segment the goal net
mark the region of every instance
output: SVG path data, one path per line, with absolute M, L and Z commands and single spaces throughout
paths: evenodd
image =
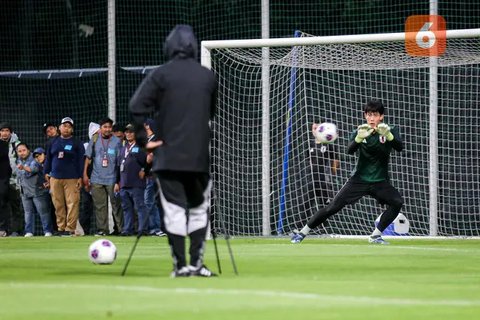
M 328 197 L 332 197 L 348 179 L 355 167 L 357 157 L 345 154 L 349 136 L 356 127 L 364 122 L 362 107 L 370 99 L 380 99 L 386 107 L 385 122 L 399 127 L 406 147 L 402 153 L 392 152 L 390 168 L 391 181 L 404 197 L 405 203 L 401 211 L 411 223 L 409 235 L 480 236 L 480 107 L 480 38 L 476 37 L 448 38 L 446 54 L 436 59 L 409 56 L 405 51 L 403 41 L 354 41 L 331 43 L 304 45 L 280 44 L 273 39 L 268 58 L 262 57 L 262 47 L 268 47 L 270 43 L 257 40 L 203 42 L 203 63 L 215 70 L 219 83 L 218 113 L 213 125 L 213 174 L 215 187 L 213 210 L 217 231 L 237 235 L 286 234 L 304 225 L 315 210 L 323 205 L 313 185 L 318 176 L 310 150 L 313 142 L 311 127 L 313 122 L 334 122 L 340 131 L 335 144 L 335 155 L 341 164 L 335 174 L 323 167 Z M 314 231 L 323 234 L 364 235 L 371 232 L 376 219 L 385 208 L 367 196 L 354 205 L 346 207 Z M 262 69 L 268 67 L 268 81 L 262 80 Z M 434 62 L 439 68 L 431 68 Z M 433 71 L 439 74 L 431 78 Z

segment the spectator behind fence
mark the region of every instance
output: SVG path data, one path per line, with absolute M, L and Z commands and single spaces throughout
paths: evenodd
M 50 181 L 51 195 L 56 211 L 56 220 L 59 234 L 63 236 L 70 236 L 75 235 L 79 213 L 80 189 L 82 186 L 82 178 L 85 150 L 82 143 L 73 136 L 73 127 L 74 123 L 71 118 L 67 117 L 62 119 L 60 127 L 60 136 L 55 138 L 52 142 L 46 156 L 45 172 L 46 179 Z
M 149 216 L 149 234 L 153 236 L 163 236 L 167 235 L 161 230 L 161 206 L 157 206 L 158 200 L 158 189 L 155 177 L 151 170 L 146 176 L 146 186 L 144 198 L 145 198 L 145 204 L 147 208 L 147 213 Z M 144 125 L 147 136 L 147 142 L 154 141 L 155 137 L 154 128 L 154 120 L 150 118 L 146 120 Z M 151 165 L 153 161 L 153 152 L 147 152 L 147 163 Z
M 8 229 L 8 217 L 7 208 L 8 194 L 9 182 L 12 172 L 9 159 L 9 149 L 8 142 L 0 139 L 0 237 L 6 237 Z
M 20 186 L 22 203 L 24 208 L 25 216 L 25 237 L 30 237 L 34 236 L 35 230 L 35 213 L 39 214 L 42 225 L 43 234 L 48 237 L 52 235 L 52 224 L 50 216 L 49 198 L 49 191 L 45 187 L 45 181 L 43 173 L 43 164 L 45 157 L 45 152 L 43 148 L 39 148 L 35 149 L 32 155 L 29 148 L 25 143 L 21 143 L 15 147 L 18 155 L 17 166 L 17 179 Z
M 7 207 L 8 221 L 8 229 L 11 236 L 23 235 L 24 219 L 23 207 L 21 203 L 20 192 L 20 188 L 17 183 L 16 174 L 16 162 L 17 158 L 16 147 L 20 142 L 17 135 L 14 133 L 13 128 L 10 123 L 4 122 L 0 124 L 0 139 L 7 142 L 9 149 L 8 153 L 10 165 L 12 172 L 9 183 Z
M 83 229 L 84 235 L 90 235 L 92 232 L 92 217 L 94 217 L 94 212 L 93 203 L 90 186 L 88 185 L 84 185 L 80 192 L 80 201 L 79 218 L 79 222 Z M 100 128 L 99 124 L 90 121 L 88 131 L 88 141 L 83 144 L 85 150 L 86 150 L 90 140 L 92 139 L 94 135 L 98 132 Z M 87 169 L 87 174 L 89 178 L 91 176 L 92 168 L 92 163 L 90 163 L 86 169 L 84 166 L 84 170 Z
M 121 144 L 120 140 L 112 134 L 112 129 L 113 121 L 107 117 L 99 121 L 100 130 L 92 136 L 86 149 L 85 158 L 85 164 L 83 174 L 84 185 L 91 188 L 91 192 L 96 220 L 97 231 L 95 236 L 104 236 L 109 234 L 108 215 L 108 200 L 110 200 L 114 224 L 114 233 L 118 233 L 122 230 L 123 216 L 121 209 L 115 200 L 114 187 L 116 180 L 116 160 L 120 152 Z M 87 171 L 91 162 L 92 166 L 92 172 L 90 178 Z
M 42 131 L 46 138 L 45 149 L 45 154 L 49 152 L 50 145 L 54 139 L 58 136 L 59 136 L 59 132 L 58 128 L 54 123 L 49 121 L 43 124 Z M 50 213 L 50 217 L 51 221 L 56 221 L 55 206 L 54 208 L 53 202 L 51 197 L 48 197 L 49 201 Z M 57 232 L 57 227 L 56 223 L 52 223 L 52 228 L 53 232 Z M 46 187 L 49 189 L 50 188 L 48 180 L 46 183 Z
M 125 127 L 117 123 L 115 123 L 112 128 L 113 135 L 114 135 L 121 141 L 121 145 L 124 146 L 125 144 L 125 133 L 124 131 Z
M 144 201 L 145 185 L 145 175 L 148 170 L 146 160 L 146 153 L 140 147 L 136 145 L 134 129 L 133 125 L 128 124 L 125 131 L 127 142 L 125 146 L 121 149 L 117 162 L 117 182 L 115 185 L 115 192 L 120 192 L 124 217 L 123 229 L 121 233 L 122 236 L 128 236 L 133 235 L 134 229 L 134 208 L 137 213 L 138 220 L 138 225 L 137 229 L 138 233 L 143 233 L 148 231 L 148 222 L 147 209 Z

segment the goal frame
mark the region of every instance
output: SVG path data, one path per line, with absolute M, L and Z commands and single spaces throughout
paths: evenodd
M 267 236 L 271 235 L 270 220 L 270 158 L 269 97 L 270 86 L 269 77 L 269 47 L 289 47 L 328 44 L 345 44 L 387 42 L 404 42 L 407 36 L 429 36 L 429 32 L 419 32 L 417 33 L 390 33 L 334 36 L 277 38 L 265 39 L 219 40 L 207 40 L 201 42 L 201 64 L 211 70 L 211 50 L 231 48 L 262 48 L 262 235 Z M 437 88 L 438 74 L 437 57 L 430 57 L 429 62 L 429 188 L 429 236 L 438 236 L 438 116 L 438 93 Z M 456 39 L 480 37 L 480 28 L 475 29 L 446 30 L 446 39 Z

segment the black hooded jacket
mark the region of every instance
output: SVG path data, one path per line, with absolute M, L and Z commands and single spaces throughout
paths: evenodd
M 9 153 L 9 146 L 8 142 L 1 140 L 0 141 L 0 180 L 6 180 L 10 179 L 12 173 L 12 169 L 10 164 Z
M 163 145 L 154 151 L 153 171 L 166 170 L 200 172 L 209 172 L 210 119 L 214 116 L 217 86 L 213 72 L 204 67 L 196 60 L 198 52 L 197 40 L 191 27 L 187 25 L 177 25 L 171 32 L 166 40 L 164 49 L 169 61 L 165 64 L 151 71 L 139 86 L 130 102 L 129 108 L 139 128 L 142 124 L 145 118 L 153 112 L 156 130 L 156 140 L 163 140 Z

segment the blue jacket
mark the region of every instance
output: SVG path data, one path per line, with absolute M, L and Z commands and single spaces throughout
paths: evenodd
M 146 154 L 139 146 L 135 145 L 131 146 L 127 143 L 121 150 L 117 160 L 117 183 L 119 183 L 121 188 L 131 188 L 135 187 L 146 188 L 146 183 L 145 178 L 140 180 L 139 174 L 141 170 L 145 171 L 146 163 Z
M 43 185 L 45 181 L 43 171 L 43 165 L 39 163 L 33 158 L 31 153 L 28 158 L 24 160 L 20 159 L 17 160 L 17 164 L 30 167 L 31 173 L 23 170 L 16 169 L 17 173 L 17 179 L 22 195 L 26 197 L 34 197 L 46 194 L 48 194 L 48 189 L 45 189 Z

